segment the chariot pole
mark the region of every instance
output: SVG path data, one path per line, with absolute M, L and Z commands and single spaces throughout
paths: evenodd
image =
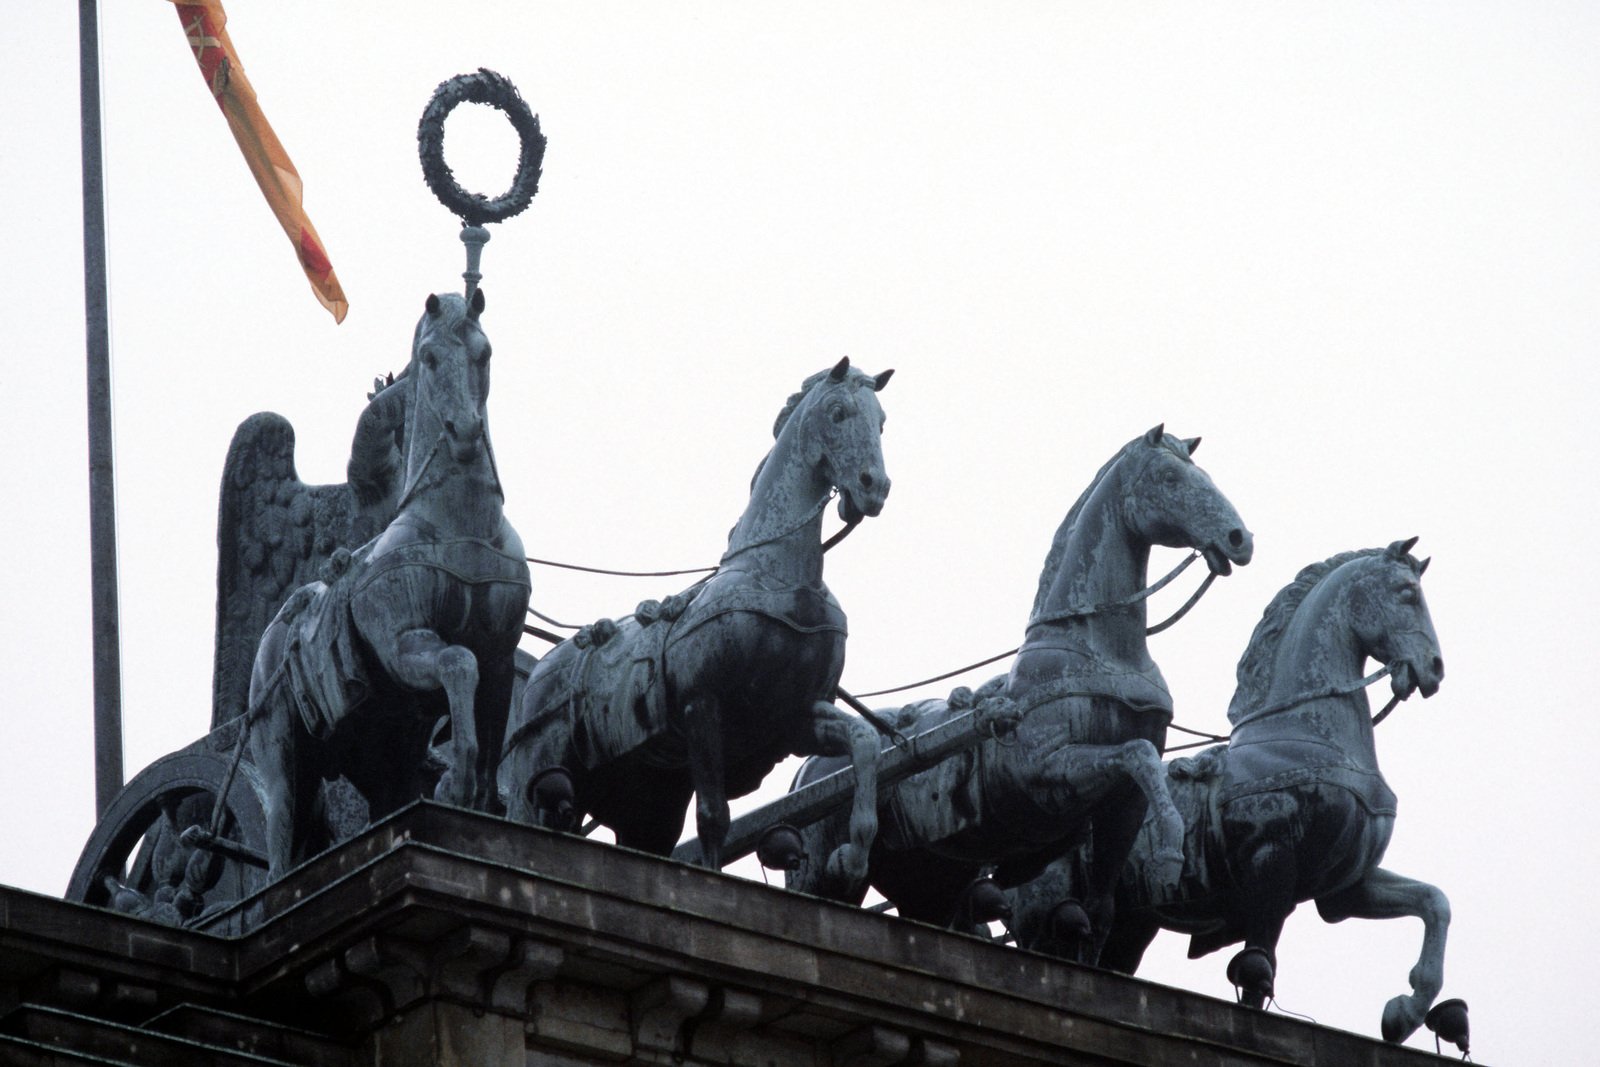
M 97 0 L 79 0 L 80 96 L 87 375 L 92 617 L 93 707 L 97 817 L 103 815 L 124 782 L 120 698 L 120 644 L 109 351 Z
M 766 833 L 779 825 L 803 827 L 849 805 L 854 794 L 854 777 L 850 767 L 845 767 L 731 821 L 722 849 L 722 861 L 724 865 L 757 851 Z M 880 798 L 906 778 L 953 755 L 975 747 L 991 737 L 1000 738 L 1015 726 L 1015 718 L 985 715 L 978 707 L 964 711 L 947 721 L 909 737 L 900 736 L 897 744 L 879 754 L 877 785 Z M 679 843 L 671 858 L 686 863 L 701 863 L 702 853 L 698 837 Z

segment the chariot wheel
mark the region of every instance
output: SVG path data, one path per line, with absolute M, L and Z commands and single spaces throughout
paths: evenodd
M 152 763 L 120 790 L 89 837 L 72 874 L 65 898 L 173 924 L 191 923 L 255 892 L 266 883 L 264 817 L 254 783 L 254 766 L 242 759 L 226 790 L 219 833 L 210 835 L 217 798 L 229 778 L 236 727 L 227 723 L 204 739 Z

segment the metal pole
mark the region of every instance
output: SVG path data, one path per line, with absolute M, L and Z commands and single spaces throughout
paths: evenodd
M 88 402 L 88 451 L 89 465 L 96 812 L 102 816 L 123 783 L 118 592 L 104 215 L 97 0 L 79 0 L 80 74 L 84 263 Z

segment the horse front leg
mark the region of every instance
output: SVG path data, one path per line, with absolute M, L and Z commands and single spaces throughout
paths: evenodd
M 474 806 L 479 810 L 497 814 L 505 812 L 496 780 L 503 753 L 503 744 L 510 712 L 514 675 L 513 660 L 507 659 L 490 662 L 479 670 L 480 677 L 474 697 L 472 712 L 478 745 L 477 778 L 478 792 L 474 799 Z
M 726 771 L 720 701 L 716 697 L 706 695 L 694 697 L 685 703 L 685 715 L 689 768 L 696 799 L 697 830 L 703 865 L 714 870 L 720 869 L 722 848 L 731 822 L 726 793 Z
M 1183 869 L 1185 825 L 1170 795 L 1165 767 L 1153 743 L 1136 738 L 1118 745 L 1086 745 L 1066 744 L 1050 755 L 1040 767 L 1040 775 L 1061 783 L 1082 798 L 1083 807 L 1097 807 L 1099 798 L 1125 781 L 1131 781 L 1143 796 L 1153 836 L 1153 846 L 1145 874 L 1159 890 L 1176 890 Z M 1114 859 L 1118 871 L 1132 846 L 1132 836 L 1118 834 L 1121 859 L 1111 855 L 1096 855 L 1097 866 Z
M 425 692 L 443 690 L 447 698 L 452 736 L 452 765 L 448 792 L 441 799 L 464 808 L 472 806 L 476 794 L 477 778 L 478 742 L 474 711 L 479 672 L 475 656 L 467 648 L 447 644 L 434 631 L 423 629 L 402 634 L 396 646 L 396 653 L 386 665 L 397 682 L 411 689 Z
M 869 859 L 878 829 L 877 765 L 880 753 L 879 737 L 873 727 L 863 719 L 846 713 L 829 701 L 816 701 L 806 725 L 791 747 L 794 754 L 804 756 L 849 756 L 855 782 L 849 821 L 849 840 L 835 848 L 826 861 L 824 875 L 829 885 L 846 899 L 854 897 L 864 889 L 869 873 Z
M 1444 954 L 1451 913 L 1446 895 L 1434 886 L 1376 867 L 1353 887 L 1316 900 L 1319 915 L 1330 924 L 1349 918 L 1384 919 L 1407 916 L 1421 917 L 1425 927 L 1420 957 L 1408 976 L 1413 994 L 1396 996 L 1386 1003 L 1382 1017 L 1382 1031 L 1385 1041 L 1402 1042 L 1417 1030 L 1442 988 Z

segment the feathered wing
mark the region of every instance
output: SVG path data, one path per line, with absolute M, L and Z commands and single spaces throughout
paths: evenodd
M 307 485 L 299 479 L 294 462 L 294 429 L 284 417 L 267 411 L 248 418 L 236 431 L 225 461 L 219 503 L 217 593 L 212 729 L 246 709 L 252 667 L 261 636 L 280 607 L 297 588 L 319 578 L 326 562 L 338 549 L 353 549 L 380 533 L 393 517 L 401 483 L 400 432 L 404 417 L 403 389 L 398 382 L 377 391 L 358 422 L 345 484 Z

